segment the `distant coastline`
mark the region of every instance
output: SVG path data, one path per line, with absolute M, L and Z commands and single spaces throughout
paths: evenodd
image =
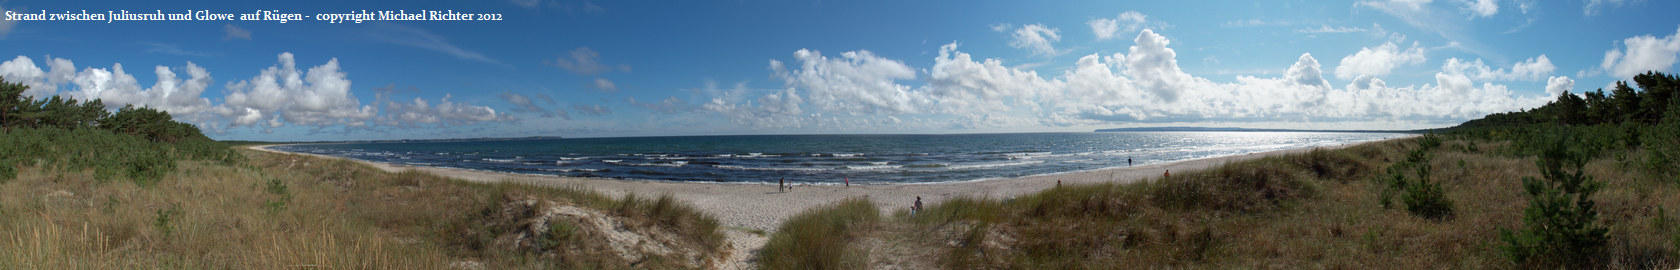
M 1139 127 L 1137 128 L 1126 128 L 1098 129 L 1093 132 L 1321 132 L 1344 133 L 1422 133 L 1430 131 L 1429 129 L 1419 130 L 1318 130 L 1296 129 L 1261 129 L 1247 128 L 1225 127 Z
M 470 142 L 493 141 L 531 140 L 554 139 L 561 139 L 564 137 L 558 136 L 531 136 L 527 137 L 492 138 L 488 137 L 474 138 L 429 139 L 406 139 L 384 140 L 333 141 L 303 141 L 281 142 L 255 141 L 240 141 L 236 140 L 220 141 L 234 145 L 251 145 L 274 144 L 321 144 L 344 143 L 400 143 L 423 142 Z

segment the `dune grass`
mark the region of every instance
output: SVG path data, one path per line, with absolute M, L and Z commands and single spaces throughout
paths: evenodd
M 1171 268 L 1279 268 L 1406 269 L 1546 267 L 1518 264 L 1501 252 L 1500 229 L 1522 228 L 1522 215 L 1529 202 L 1522 189 L 1522 177 L 1540 175 L 1533 156 L 1514 155 L 1509 142 L 1457 139 L 1431 144 L 1409 139 L 1378 142 L 1336 150 L 1321 150 L 1233 163 L 1202 171 L 1181 173 L 1132 184 L 1067 185 L 1008 200 L 962 197 L 929 206 L 922 214 L 888 219 L 883 222 L 912 224 L 911 229 L 895 233 L 942 248 L 939 264 L 948 269 L 1105 269 L 1120 265 Z M 1680 225 L 1668 211 L 1680 208 L 1680 182 L 1651 178 L 1626 158 L 1645 156 L 1637 152 L 1626 155 L 1607 153 L 1586 164 L 1584 171 L 1607 184 L 1595 195 L 1600 225 L 1609 228 L 1609 242 L 1591 268 L 1635 269 L 1674 268 L 1680 240 Z M 1394 190 L 1390 182 L 1395 172 L 1408 179 L 1428 179 L 1437 185 L 1451 215 L 1437 217 L 1408 211 L 1400 196 L 1406 190 Z M 1432 170 L 1389 170 L 1393 166 L 1411 160 Z M 1383 204 L 1385 191 L 1396 197 Z M 1408 158 L 1420 148 L 1422 157 Z
M 865 269 L 868 265 L 868 256 L 867 251 L 858 247 L 855 241 L 875 228 L 881 217 L 879 210 L 875 205 L 865 198 L 850 198 L 834 204 L 809 209 L 789 218 L 770 238 L 759 254 L 759 268 L 764 269 Z
M 626 227 L 666 229 L 681 237 L 685 247 L 701 251 L 699 261 L 718 256 L 725 242 L 714 219 L 670 197 L 610 197 L 581 186 L 545 187 L 509 183 L 479 184 L 417 172 L 389 173 L 351 161 L 239 150 L 250 161 L 231 165 L 216 161 L 180 160 L 177 170 L 166 172 L 153 181 L 100 181 L 91 169 L 77 171 L 22 165 L 17 178 L 0 183 L 0 269 L 234 268 L 239 269 L 433 269 L 476 266 L 493 269 L 550 268 L 683 268 L 692 258 L 650 258 L 629 262 L 607 249 L 588 249 L 578 252 L 544 252 L 506 248 L 497 244 L 498 226 L 493 214 L 510 198 L 530 198 L 602 211 L 623 220 Z M 575 237 L 547 243 L 552 248 L 591 242 L 593 238 Z

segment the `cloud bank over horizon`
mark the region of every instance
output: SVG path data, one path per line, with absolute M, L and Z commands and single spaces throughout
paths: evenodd
M 1581 93 L 1648 71 L 1672 72 L 1680 57 L 1680 23 L 1654 11 L 1677 4 L 1639 1 L 1596 1 L 1585 6 L 1535 2 L 1360 0 L 1347 7 L 1309 3 L 1210 4 L 1195 12 L 1157 3 L 1001 4 L 950 14 L 951 3 L 887 3 L 868 8 L 828 5 L 756 4 L 724 9 L 702 3 L 679 3 L 666 8 L 610 4 L 550 4 L 527 1 L 465 5 L 421 4 L 417 7 L 508 13 L 508 21 L 447 24 L 378 21 L 365 24 L 332 24 L 303 21 L 282 25 L 235 22 L 133 22 L 100 26 L 33 21 L 0 23 L 0 36 L 18 55 L 0 60 L 0 77 L 32 87 L 24 95 L 104 100 L 110 110 L 126 104 L 159 108 L 222 139 L 286 140 L 298 136 L 340 139 L 554 136 L 625 136 L 852 133 L 1064 132 L 1120 127 L 1201 126 L 1390 130 L 1446 127 L 1493 113 L 1536 108 L 1564 93 Z M 54 10 L 84 6 L 55 3 L 8 3 L 3 9 Z M 842 23 L 836 19 L 866 15 L 884 20 Z M 98 42 L 65 33 L 103 34 Z M 239 3 L 201 4 L 221 8 L 244 7 Z

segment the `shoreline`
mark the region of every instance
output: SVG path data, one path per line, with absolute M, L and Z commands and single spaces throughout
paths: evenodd
M 747 228 L 773 232 L 786 218 L 806 209 L 835 202 L 851 197 L 867 197 L 886 213 L 908 208 L 918 196 L 923 197 L 924 204 L 938 203 L 957 196 L 974 196 L 992 198 L 1004 198 L 1038 192 L 1059 184 L 1087 184 L 1105 182 L 1131 183 L 1155 178 L 1170 170 L 1192 171 L 1215 167 L 1225 164 L 1271 156 L 1305 152 L 1318 148 L 1337 149 L 1367 143 L 1408 138 L 1412 136 L 1394 138 L 1331 146 L 1312 147 L 1174 161 L 1163 163 L 1005 178 L 990 178 L 949 182 L 843 186 L 826 183 L 797 183 L 792 190 L 779 192 L 772 185 L 749 182 L 691 182 L 572 177 L 510 173 L 443 167 L 402 165 L 315 154 L 287 152 L 268 148 L 276 145 L 248 146 L 249 149 L 274 153 L 305 155 L 321 158 L 350 160 L 391 172 L 416 170 L 468 181 L 486 183 L 507 181 L 542 186 L 558 186 L 580 184 L 611 196 L 622 196 L 627 193 L 652 194 L 669 194 L 693 204 L 698 208 L 713 215 L 726 227 Z
M 1310 147 L 1226 156 L 1183 160 L 1154 164 L 1007 178 L 980 179 L 951 182 L 843 186 L 839 185 L 798 185 L 790 191 L 778 191 L 770 185 L 747 182 L 687 182 L 568 177 L 495 172 L 453 168 L 400 165 L 307 153 L 294 153 L 269 149 L 273 145 L 247 146 L 248 149 L 273 153 L 305 155 L 327 159 L 343 159 L 361 163 L 390 172 L 413 170 L 474 182 L 510 182 L 541 186 L 581 185 L 610 196 L 622 196 L 627 193 L 654 194 L 670 194 L 718 220 L 731 249 L 722 264 L 735 268 L 753 268 L 756 254 L 768 241 L 768 237 L 789 217 L 812 208 L 837 202 L 852 197 L 866 197 L 886 214 L 909 208 L 918 197 L 924 197 L 924 204 L 936 204 L 958 196 L 1004 198 L 1034 193 L 1063 184 L 1089 184 L 1105 182 L 1133 183 L 1154 179 L 1171 170 L 1185 172 L 1203 170 L 1231 163 L 1273 156 L 1307 152 L 1316 149 L 1338 149 L 1369 143 L 1412 138 L 1417 135 L 1392 138 L 1331 146 Z M 758 230 L 768 233 L 764 235 L 753 234 L 750 230 Z

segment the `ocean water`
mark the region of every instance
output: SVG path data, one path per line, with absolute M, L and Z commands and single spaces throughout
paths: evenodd
M 775 183 L 782 178 L 801 183 L 838 184 L 847 179 L 853 184 L 865 185 L 970 181 L 1105 169 L 1135 165 L 1141 165 L 1278 150 L 1343 144 L 1400 137 L 1406 134 L 1371 133 L 1250 132 L 1097 132 L 1087 133 L 966 134 L 944 135 L 775 135 L 600 138 L 520 140 L 471 142 L 318 144 L 277 146 L 278 150 L 326 155 L 378 162 L 540 175 L 649 180 L 752 183 Z

